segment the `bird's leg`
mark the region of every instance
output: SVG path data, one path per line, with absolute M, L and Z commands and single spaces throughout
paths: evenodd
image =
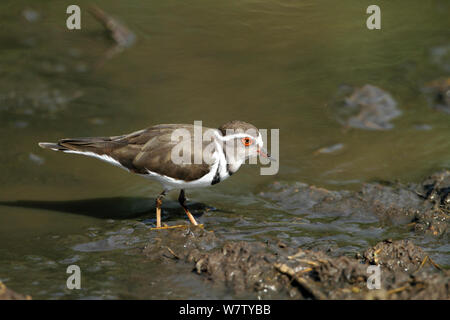
M 158 196 L 156 199 L 156 226 L 157 228 L 161 228 L 161 209 L 162 201 L 166 194 L 167 190 L 163 190 Z
M 190 221 L 193 225 L 198 225 L 198 224 L 192 214 L 190 213 L 185 204 L 186 200 L 184 189 L 181 189 L 178 200 L 181 206 L 182 206 Z
M 156 227 L 150 229 L 153 230 L 171 229 L 178 228 L 187 228 L 187 225 L 166 226 L 162 227 L 161 224 L 161 209 L 162 201 L 165 196 L 168 190 L 164 190 L 156 199 Z M 203 225 L 198 225 L 198 224 L 191 213 L 190 213 L 185 204 L 186 200 L 184 192 L 184 190 L 181 190 L 178 200 L 181 205 L 185 211 L 189 219 L 192 224 L 198 226 L 203 227 Z

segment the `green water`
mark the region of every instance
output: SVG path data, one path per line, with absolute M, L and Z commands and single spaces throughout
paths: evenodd
M 154 238 L 142 226 L 152 222 L 154 196 L 162 190 L 159 185 L 92 159 L 50 152 L 38 148 L 37 142 L 67 137 L 117 135 L 160 123 L 190 123 L 201 119 L 204 125 L 214 128 L 232 119 L 248 121 L 260 128 L 280 128 L 280 170 L 276 176 L 260 176 L 258 167 L 246 166 L 230 179 L 212 188 L 191 191 L 187 194 L 191 200 L 217 209 L 204 214 L 199 220 L 224 238 L 249 240 L 284 239 L 300 245 L 329 241 L 343 248 L 346 253 L 362 249 L 386 237 L 399 237 L 397 228 L 386 228 L 374 233 L 365 233 L 365 229 L 378 223 L 362 224 L 355 233 L 343 232 L 328 220 L 320 229 L 292 228 L 292 213 L 281 211 L 258 195 L 274 181 L 294 182 L 299 181 L 332 189 L 359 189 L 361 183 L 379 180 L 417 182 L 438 169 L 450 168 L 450 115 L 432 110 L 421 90 L 425 83 L 450 74 L 445 65 L 433 59 L 433 48 L 450 46 L 449 1 L 378 1 L 382 14 L 382 29 L 371 31 L 366 28 L 366 9 L 371 1 L 270 1 L 94 1 L 100 7 L 124 21 L 137 36 L 136 44 L 108 60 L 103 58 L 113 43 L 106 37 L 100 24 L 84 10 L 91 1 L 77 1 L 82 10 L 82 29 L 69 31 L 65 28 L 66 10 L 71 1 L 22 1 L 2 0 L 0 6 L 0 202 L 22 200 L 22 206 L 0 206 L 0 279 L 13 289 L 40 298 L 177 298 L 232 297 L 202 281 L 186 267 L 180 265 L 171 270 L 161 270 L 160 265 L 139 255 L 135 250 Z M 393 121 L 394 129 L 386 131 L 346 130 L 337 122 L 330 109 L 341 85 L 361 86 L 367 83 L 386 89 L 393 96 L 403 114 Z M 441 265 L 450 265 L 447 243 L 418 237 L 420 243 Z M 78 291 L 65 290 L 66 266 L 78 263 L 83 270 L 83 289 Z M 164 204 L 166 221 L 172 225 L 185 219 L 172 194 Z M 335 153 L 318 155 L 315 150 L 341 142 L 344 147 Z M 22 16 L 26 7 L 40 14 L 36 21 L 30 22 Z M 417 125 L 429 125 L 431 130 L 417 130 Z

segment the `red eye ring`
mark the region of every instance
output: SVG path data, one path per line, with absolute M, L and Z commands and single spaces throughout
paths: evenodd
M 244 145 L 248 147 L 249 146 L 253 143 L 253 140 L 251 138 L 247 137 L 243 138 L 241 140 Z

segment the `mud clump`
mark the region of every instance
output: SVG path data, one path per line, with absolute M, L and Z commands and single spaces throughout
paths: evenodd
M 283 281 L 273 268 L 273 264 L 276 260 L 276 255 L 268 251 L 266 245 L 259 243 L 235 242 L 227 242 L 219 249 L 209 253 L 193 252 L 189 255 L 187 261 L 195 263 L 195 271 L 199 274 L 206 276 L 207 279 L 217 284 L 222 284 L 235 293 L 239 295 L 246 291 L 252 291 L 257 292 L 259 296 L 265 295 L 269 291 L 273 291 L 277 292 L 283 290 L 284 285 L 287 285 L 287 281 Z
M 165 264 L 182 263 L 192 265 L 191 271 L 203 276 L 205 280 L 217 286 L 227 288 L 237 295 L 250 292 L 260 295 L 267 293 L 283 290 L 282 282 L 278 279 L 280 275 L 273 269 L 273 264 L 276 260 L 276 255 L 267 249 L 267 245 L 257 242 L 253 243 L 224 241 L 211 232 L 198 227 L 191 227 L 184 229 L 159 230 L 155 238 L 142 249 L 142 253 L 151 259 Z
M 381 242 L 365 251 L 363 255 L 365 261 L 371 264 L 383 266 L 383 267 L 393 271 L 409 271 L 419 267 L 426 257 L 426 254 L 418 247 L 411 242 L 407 240 L 393 242 L 390 240 L 386 240 Z
M 436 236 L 448 236 L 448 226 L 450 219 L 450 170 L 443 170 L 432 175 L 425 180 L 418 188 L 417 195 L 423 199 L 425 210 L 417 211 L 413 222 L 414 228 L 417 231 L 422 232 Z
M 175 229 L 159 230 L 151 242 L 144 247 L 142 253 L 153 260 L 158 260 L 164 263 L 172 262 L 174 260 L 178 260 L 183 261 L 187 259 L 188 255 L 194 254 L 197 252 L 206 252 L 220 245 L 223 242 L 215 236 L 213 232 L 204 230 L 203 228 L 190 226 L 182 229 Z
M 166 240 L 150 244 L 142 251 L 151 259 L 162 259 L 169 263 L 182 263 L 193 266 L 191 270 L 215 286 L 223 287 L 237 297 L 245 295 L 268 299 L 273 298 L 308 299 L 320 300 L 327 299 L 448 299 L 450 295 L 450 272 L 442 270 L 418 247 L 408 240 L 395 241 L 387 240 L 379 243 L 354 257 L 345 256 L 333 257 L 324 252 L 290 247 L 280 243 L 276 245 L 258 242 L 238 242 L 230 241 L 222 242 L 210 231 L 186 229 L 186 231 L 174 230 L 168 231 Z M 369 288 L 370 277 L 373 273 L 368 271 L 370 266 L 379 266 L 380 274 L 379 287 Z M 212 241 L 220 245 L 213 249 L 209 250 L 203 246 Z
M 397 103 L 388 92 L 369 84 L 367 84 L 360 88 L 354 88 L 352 93 L 348 96 L 344 98 L 337 98 L 337 105 L 334 111 L 336 115 L 337 120 L 344 125 L 350 127 L 369 130 L 389 130 L 395 126 L 390 121 L 403 114 L 397 107 Z
M 8 288 L 0 281 L 0 300 L 31 300 L 31 296 L 27 295 L 23 295 L 15 292 Z
M 292 297 L 307 299 L 448 299 L 450 291 L 449 281 L 450 276 L 449 272 L 441 272 L 432 264 L 425 264 L 424 262 L 430 261 L 420 248 L 408 241 L 384 241 L 367 250 L 364 255 L 353 258 L 345 256 L 335 257 L 330 257 L 321 252 L 300 249 L 293 255 L 280 258 L 285 262 L 275 264 L 276 269 L 281 273 L 288 275 L 291 279 L 292 286 L 298 289 L 298 293 Z M 369 289 L 370 277 L 372 273 L 368 271 L 368 267 L 373 264 L 380 267 L 380 288 Z
M 450 292 L 450 274 L 448 270 L 444 271 L 421 249 L 408 240 L 396 241 L 388 240 L 381 242 L 365 251 L 363 255 L 363 260 L 367 263 L 380 266 L 384 270 L 388 270 L 383 275 L 383 284 L 390 290 L 384 290 L 379 293 L 378 297 L 385 298 L 408 299 L 448 299 Z M 443 272 L 432 272 L 440 269 Z M 429 270 L 434 266 L 435 270 Z
M 450 171 L 446 170 L 434 174 L 425 180 L 422 184 L 423 194 L 422 196 L 436 205 L 441 206 L 443 210 L 450 211 Z

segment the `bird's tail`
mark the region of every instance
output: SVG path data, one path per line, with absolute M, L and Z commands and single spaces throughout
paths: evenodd
M 56 151 L 64 151 L 69 149 L 63 146 L 58 143 L 57 143 L 39 142 L 38 144 L 41 148 L 46 149 L 50 149 Z
M 87 152 L 91 152 L 99 154 L 108 154 L 112 150 L 122 145 L 113 139 L 117 137 L 87 137 L 85 138 L 77 138 L 61 139 L 56 143 L 40 142 L 39 146 L 45 149 L 50 149 L 56 151 L 68 151 Z

